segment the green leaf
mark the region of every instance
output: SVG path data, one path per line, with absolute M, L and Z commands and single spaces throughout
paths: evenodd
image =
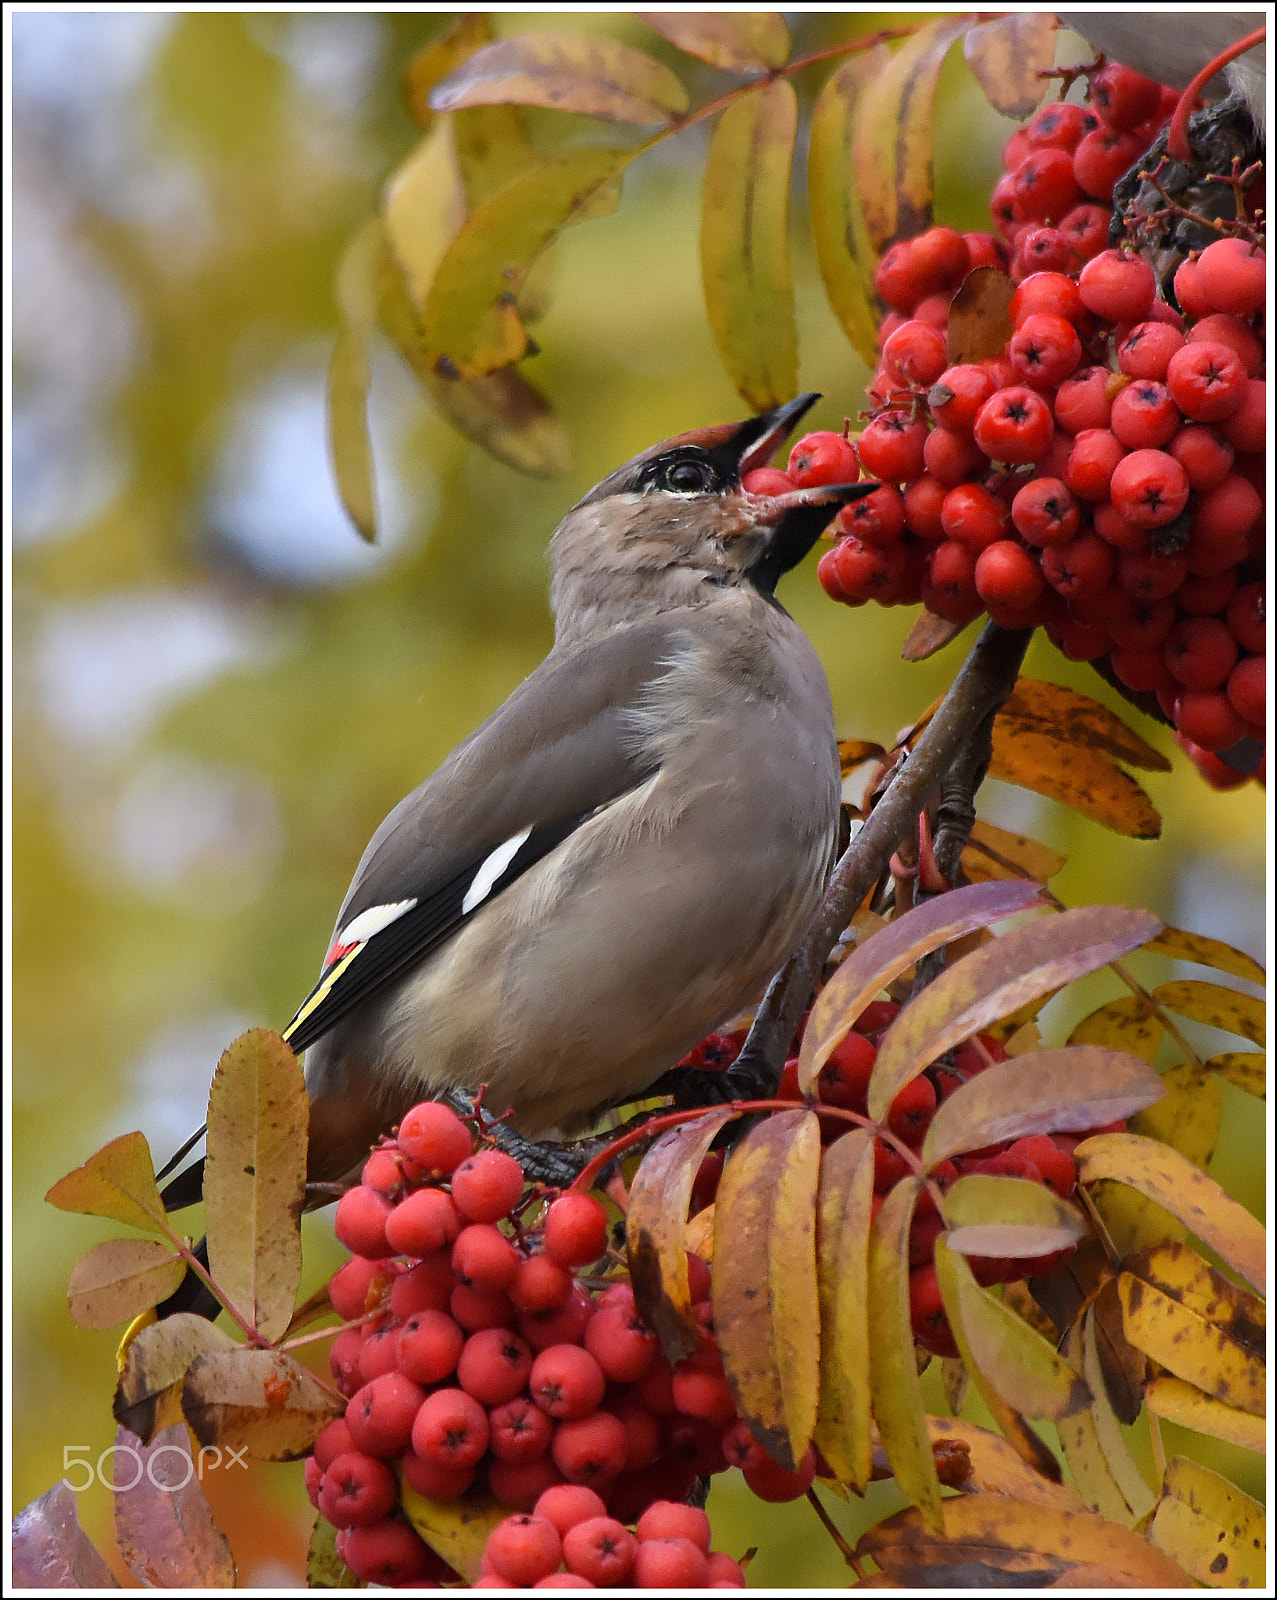
M 615 122 L 645 125 L 665 122 L 687 110 L 690 101 L 685 87 L 674 73 L 647 54 L 606 37 L 567 33 L 534 32 L 496 41 L 479 49 L 432 91 L 428 102 L 436 112 L 486 104 L 513 103 L 584 113 Z
M 764 71 L 784 64 L 790 53 L 789 31 L 781 14 L 738 11 L 705 13 L 661 12 L 639 12 L 635 14 L 656 32 L 687 54 L 721 70 L 745 74 Z
M 869 368 L 876 366 L 878 318 L 873 283 L 878 258 L 869 236 L 854 182 L 852 149 L 855 103 L 865 81 L 889 59 L 885 46 L 842 64 L 828 79 L 812 112 L 807 174 L 811 230 L 817 261 L 829 301 L 853 348 Z
M 421 330 L 427 364 L 440 378 L 475 377 L 513 364 L 529 352 L 529 340 L 518 311 L 518 297 L 534 260 L 568 225 L 613 208 L 619 198 L 619 178 L 633 153 L 588 146 L 572 150 L 520 176 L 481 206 L 467 220 L 445 252 L 432 281 L 423 312 Z
M 791 398 L 797 389 L 798 357 L 787 217 L 790 171 L 797 128 L 797 100 L 791 84 L 779 79 L 762 90 L 743 97 L 721 115 L 711 140 L 704 177 L 701 234 L 702 277 L 710 327 L 727 373 L 746 402 L 760 412 Z
M 1113 961 L 1145 941 L 1161 925 L 1152 913 L 1115 906 L 1088 906 L 1020 925 L 978 948 L 950 966 L 902 1009 L 881 1040 L 868 1094 L 869 1115 L 882 1121 L 900 1088 L 937 1057 L 993 1023 L 1074 980 Z

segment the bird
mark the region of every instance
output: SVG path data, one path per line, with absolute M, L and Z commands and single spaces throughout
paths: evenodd
M 594 486 L 564 517 L 549 544 L 554 643 L 544 662 L 377 827 L 354 873 L 315 985 L 282 1035 L 304 1059 L 309 1103 L 308 1204 L 325 1204 L 322 1186 L 353 1180 L 371 1145 L 416 1103 L 461 1088 L 531 1138 L 567 1137 L 590 1126 L 606 1108 L 637 1098 L 696 1043 L 747 1006 L 791 954 L 818 904 L 833 860 L 839 820 L 840 778 L 830 687 L 814 647 L 774 594 L 779 579 L 803 560 L 839 509 L 879 487 L 869 480 L 755 494 L 741 481 L 770 457 L 820 396 L 811 392 L 737 423 L 699 428 L 648 448 Z M 202 1158 L 163 1190 L 170 1210 L 199 1199 Z M 164 1178 L 195 1144 L 201 1129 L 159 1174 Z

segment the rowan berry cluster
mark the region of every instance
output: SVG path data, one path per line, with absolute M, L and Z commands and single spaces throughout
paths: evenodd
M 367 1159 L 360 1184 L 341 1197 L 334 1221 L 336 1235 L 355 1255 L 330 1280 L 331 1304 L 349 1324 L 333 1342 L 329 1364 L 348 1408 L 320 1434 L 306 1468 L 312 1502 L 339 1530 L 338 1553 L 357 1576 L 378 1583 L 441 1582 L 447 1571 L 399 1513 L 399 1478 L 430 1501 L 447 1502 L 484 1489 L 512 1510 L 532 1514 L 547 1490 L 565 1484 L 593 1490 L 605 1518 L 629 1522 L 662 1500 L 682 1501 L 698 1479 L 740 1464 L 756 1493 L 772 1499 L 797 1497 L 813 1481 L 814 1460 L 799 1473 L 782 1473 L 741 1425 L 713 1335 L 709 1268 L 689 1256 L 692 1299 L 703 1333 L 701 1348 L 673 1368 L 638 1314 L 629 1278 L 607 1268 L 608 1220 L 601 1203 L 572 1190 L 551 1199 L 528 1184 L 518 1160 L 476 1140 L 471 1126 L 433 1101 L 416 1107 Z M 634 1570 L 667 1572 L 650 1554 Z
M 1242 224 L 1178 265 L 1166 299 L 1151 265 L 1132 250 L 1108 247 L 1114 182 L 1148 150 L 1174 103 L 1173 92 L 1112 64 L 1090 80 L 1090 108 L 1063 102 L 1044 107 L 1010 137 L 991 204 L 997 237 L 935 227 L 888 250 L 877 268 L 876 291 L 886 305 L 868 423 L 855 441 L 830 433 L 801 440 L 789 462 L 790 484 L 821 481 L 807 463 L 836 459 L 845 481 L 875 477 L 883 487 L 839 513 L 836 546 L 822 557 L 818 574 L 828 594 L 850 605 L 916 603 L 958 623 L 986 612 L 1005 627 L 1041 626 L 1070 659 L 1099 661 L 1129 691 L 1154 697 L 1207 777 L 1230 770 L 1206 755 L 1264 735 L 1266 704 L 1264 522 L 1266 419 L 1264 344 L 1266 261 L 1257 226 Z M 955 294 L 978 265 L 1008 275 L 1006 321 L 989 314 L 1002 351 L 982 360 L 951 360 L 950 320 Z
M 530 1513 L 509 1517 L 495 1528 L 484 1551 L 477 1588 L 622 1588 L 676 1590 L 745 1587 L 744 1571 L 732 1557 L 710 1549 L 711 1531 L 706 1512 L 687 1504 L 665 1500 L 653 1502 L 638 1518 L 633 1531 L 608 1513 L 603 1500 L 589 1487 L 567 1484 L 546 1489 Z

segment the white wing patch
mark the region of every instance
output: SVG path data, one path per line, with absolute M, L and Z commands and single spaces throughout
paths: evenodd
M 533 828 L 529 826 L 493 850 L 480 866 L 462 902 L 461 910 L 463 915 L 467 915 L 487 897 L 504 873 L 518 851 L 530 836 Z
M 350 923 L 340 930 L 334 941 L 334 947 L 344 947 L 365 941 L 382 930 L 410 910 L 418 903 L 415 897 L 398 902 L 371 906 L 353 918 Z

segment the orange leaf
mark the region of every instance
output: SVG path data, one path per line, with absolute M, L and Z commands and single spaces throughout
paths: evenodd
M 155 1181 L 153 1163 L 145 1136 L 135 1131 L 111 1141 L 79 1167 L 53 1185 L 44 1196 L 47 1202 L 61 1210 L 103 1217 L 152 1232 L 166 1231 L 166 1212 Z
M 986 265 L 976 267 L 968 274 L 950 301 L 947 334 L 947 357 L 950 365 L 973 363 L 1000 356 L 1014 332 L 1010 317 L 1010 305 L 1016 286 L 1007 274 L 997 267 Z M 934 403 L 939 403 L 950 391 L 937 384 L 941 392 Z
M 229 1350 L 198 1355 L 186 1374 L 182 1391 L 182 1412 L 201 1445 L 244 1450 L 254 1459 L 293 1460 L 305 1455 L 326 1423 L 344 1412 L 344 1404 L 310 1370 L 280 1350 L 236 1346 Z
M 725 1371 L 741 1414 L 758 1440 L 781 1465 L 792 1470 L 803 1457 L 815 1426 L 818 1399 L 820 1322 L 816 1262 L 816 1198 L 821 1149 L 818 1119 L 808 1110 L 775 1113 L 756 1123 L 732 1150 L 723 1169 L 716 1198 L 712 1297 L 715 1328 Z
M 694 1183 L 700 1165 L 718 1132 L 737 1114 L 722 1107 L 664 1134 L 646 1153 L 631 1184 L 627 1221 L 627 1246 L 632 1283 L 639 1311 L 656 1334 L 671 1363 L 686 1357 L 700 1346 L 700 1326 L 692 1315 L 685 1242 L 685 1226 Z

